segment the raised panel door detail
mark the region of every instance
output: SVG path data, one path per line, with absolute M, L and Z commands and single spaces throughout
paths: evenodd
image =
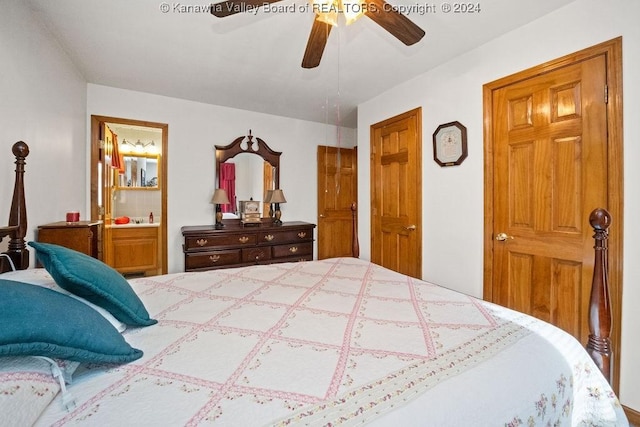
M 533 207 L 534 205 L 534 191 L 536 179 L 534 175 L 534 145 L 533 140 L 510 145 L 509 150 L 509 162 L 510 166 L 509 171 L 510 175 L 508 185 L 509 199 L 511 204 L 509 210 L 510 226 L 531 229 L 535 228 Z
M 143 271 L 157 268 L 158 262 L 158 255 L 157 238 L 143 238 L 139 239 L 112 239 L 114 268 L 122 272 Z
M 583 203 L 582 198 L 583 191 L 582 182 L 582 152 L 581 137 L 577 136 L 555 139 L 552 144 L 553 150 L 552 158 L 554 162 L 551 193 L 553 198 L 552 230 L 566 232 L 581 233 L 583 219 L 581 215 Z
M 513 130 L 531 127 L 533 124 L 532 120 L 533 114 L 532 108 L 533 106 L 532 94 L 527 94 L 529 95 L 509 100 L 508 123 L 509 130 Z
M 576 81 L 557 87 L 551 89 L 551 102 L 552 106 L 551 111 L 551 121 L 556 122 L 564 120 L 569 120 L 579 118 L 581 115 L 581 85 L 580 81 Z

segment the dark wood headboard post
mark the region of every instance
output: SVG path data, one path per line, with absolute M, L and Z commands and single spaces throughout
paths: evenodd
M 608 228 L 611 223 L 611 216 L 605 209 L 594 209 L 589 218 L 590 224 L 594 228 L 595 250 L 594 268 L 589 310 L 589 325 L 590 333 L 586 347 L 587 351 L 607 380 L 611 383 L 612 373 L 613 350 L 611 346 L 610 337 L 612 326 L 612 319 L 610 303 L 608 276 L 607 249 Z
M 6 253 L 11 259 L 16 269 L 21 270 L 28 268 L 29 264 L 29 254 L 26 245 L 25 238 L 27 230 L 27 218 L 24 185 L 25 160 L 29 153 L 29 149 L 26 143 L 22 141 L 18 141 L 12 146 L 12 151 L 16 159 L 15 180 L 14 189 L 8 227 L 3 227 L 1 237 L 9 235 L 8 249 Z

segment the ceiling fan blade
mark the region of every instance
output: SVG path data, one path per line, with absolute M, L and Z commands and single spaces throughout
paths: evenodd
M 236 14 L 253 10 L 264 5 L 278 2 L 283 0 L 226 0 L 226 1 L 211 4 L 211 14 L 217 17 L 221 18 Z
M 365 0 L 367 4 L 366 15 L 383 28 L 406 45 L 411 45 L 416 43 L 422 39 L 426 32 L 420 28 L 409 19 L 398 11 L 395 7 L 390 5 L 383 0 Z
M 333 26 L 315 19 L 309 36 L 302 63 L 302 68 L 316 68 L 320 63 L 327 40 L 332 27 Z

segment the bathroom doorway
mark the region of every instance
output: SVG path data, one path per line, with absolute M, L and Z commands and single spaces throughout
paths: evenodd
M 103 261 L 126 276 L 148 276 L 167 273 L 167 160 L 168 128 L 167 124 L 120 118 L 91 115 L 91 219 L 103 221 L 100 256 Z

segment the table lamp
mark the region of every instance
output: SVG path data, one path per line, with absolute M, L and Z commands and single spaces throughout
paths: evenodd
M 223 215 L 222 212 L 221 205 L 230 203 L 226 192 L 224 189 L 216 188 L 210 203 L 215 204 L 215 227 L 220 228 L 224 227 L 222 220 Z
M 287 203 L 283 193 L 282 189 L 275 189 L 271 195 L 270 202 L 275 205 L 275 214 L 274 212 L 275 217 L 274 224 L 277 225 L 281 225 L 282 223 L 281 219 L 280 203 Z

